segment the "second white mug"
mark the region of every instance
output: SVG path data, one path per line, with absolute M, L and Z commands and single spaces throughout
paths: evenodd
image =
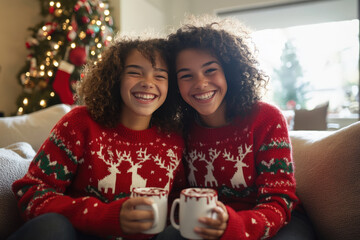
M 200 217 L 206 217 L 215 218 L 213 209 L 217 206 L 216 203 L 218 198 L 215 190 L 207 188 L 188 188 L 181 191 L 180 198 L 175 199 L 172 205 L 171 209 L 170 218 L 172 226 L 180 231 L 180 233 L 184 238 L 193 239 L 202 239 L 199 235 L 195 233 L 194 228 L 197 226 L 202 227 L 206 227 L 198 221 Z M 179 224 L 176 223 L 174 215 L 175 215 L 175 210 L 177 205 L 179 205 Z

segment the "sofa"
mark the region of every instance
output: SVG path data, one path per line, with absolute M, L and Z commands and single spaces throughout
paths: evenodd
M 335 131 L 290 131 L 295 169 L 295 176 L 297 183 L 297 192 L 300 199 L 313 224 L 319 239 L 334 240 L 360 239 L 360 121 Z M 71 106 L 60 104 L 24 116 L 6 117 L 0 118 L 0 239 L 4 239 L 19 227 L 22 223 L 16 207 L 16 201 L 11 191 L 11 183 L 24 175 L 34 155 L 48 135 L 52 127 L 66 112 L 70 111 Z

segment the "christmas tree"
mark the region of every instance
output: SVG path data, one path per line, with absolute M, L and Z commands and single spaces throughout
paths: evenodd
M 17 101 L 18 110 L 16 115 L 20 115 L 42 109 L 59 103 L 74 104 L 74 94 L 76 82 L 80 79 L 82 66 L 90 59 L 96 61 L 101 59 L 101 54 L 103 47 L 107 46 L 112 40 L 114 30 L 108 2 L 104 0 L 40 0 L 41 13 L 45 19 L 33 28 L 29 28 L 31 35 L 26 42 L 26 46 L 30 52 L 27 58 L 25 66 L 21 69 L 18 75 L 19 82 L 22 86 L 23 90 Z
M 281 65 L 279 69 L 275 69 L 274 79 L 276 85 L 274 93 L 274 99 L 278 106 L 283 109 L 288 109 L 301 108 L 305 107 L 306 101 L 307 101 L 306 94 L 308 90 L 309 83 L 303 81 L 303 71 L 300 63 L 297 57 L 297 50 L 291 41 L 286 41 L 281 57 Z

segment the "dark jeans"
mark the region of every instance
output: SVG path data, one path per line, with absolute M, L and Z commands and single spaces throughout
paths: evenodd
M 279 231 L 272 239 L 273 240 L 315 240 L 317 239 L 315 231 L 311 222 L 307 215 L 302 213 L 298 211 L 293 211 L 292 215 L 291 220 L 288 224 L 281 229 Z
M 279 231 L 271 240 L 316 240 L 316 236 L 314 230 L 310 221 L 306 215 L 301 213 L 297 211 L 293 211 L 291 221 L 285 226 L 281 229 Z M 168 226 L 165 230 L 155 237 L 154 239 L 159 240 L 182 240 L 186 239 L 180 235 L 180 232 L 171 226 Z
M 7 239 L 8 240 L 57 240 L 97 240 L 102 239 L 97 237 L 84 234 L 76 230 L 67 218 L 62 215 L 54 213 L 48 213 L 39 216 L 27 222 Z

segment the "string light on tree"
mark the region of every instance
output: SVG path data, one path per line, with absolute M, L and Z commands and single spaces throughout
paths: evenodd
M 19 107 L 18 110 L 17 115 L 22 115 L 23 113 L 23 109 L 24 111 L 23 107 Z
M 45 100 L 43 98 L 39 103 L 39 105 L 43 108 L 47 107 L 45 106 L 47 105 Z

